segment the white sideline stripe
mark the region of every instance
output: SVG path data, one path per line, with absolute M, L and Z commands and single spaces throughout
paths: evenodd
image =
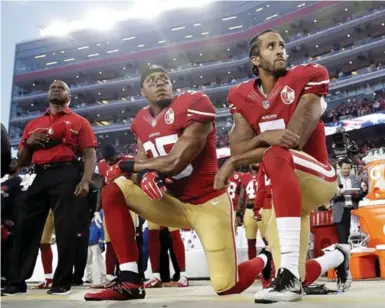
M 324 175 L 325 177 L 330 178 L 334 177 L 336 175 L 335 171 L 333 167 L 331 167 L 331 170 L 327 170 L 323 168 L 317 164 L 313 163 L 308 160 L 306 160 L 297 156 L 293 153 L 292 155 L 294 163 L 310 169 L 318 172 Z
M 217 116 L 213 113 L 211 113 L 203 112 L 191 109 L 186 110 L 191 113 L 202 115 L 212 116 L 214 117 Z
M 311 85 L 316 85 L 327 84 L 331 81 L 328 79 L 329 80 L 324 80 L 320 82 L 309 82 L 305 85 L 313 86 Z

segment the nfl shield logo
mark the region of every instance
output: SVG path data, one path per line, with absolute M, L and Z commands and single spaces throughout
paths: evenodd
M 174 122 L 175 115 L 173 110 L 172 109 L 171 107 L 165 114 L 165 123 L 170 125 L 171 124 Z
M 292 104 L 295 100 L 295 91 L 293 89 L 286 85 L 281 92 L 281 98 L 284 103 L 290 105 L 288 104 Z
M 266 99 L 263 103 L 263 107 L 264 109 L 268 109 L 270 106 L 270 102 L 267 100 Z

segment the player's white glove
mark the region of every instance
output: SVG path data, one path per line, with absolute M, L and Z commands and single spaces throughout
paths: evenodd
M 100 215 L 100 212 L 96 211 L 94 214 L 94 217 L 92 221 L 95 222 L 96 226 L 99 228 L 103 227 L 102 226 L 102 222 L 103 223 L 102 219 Z

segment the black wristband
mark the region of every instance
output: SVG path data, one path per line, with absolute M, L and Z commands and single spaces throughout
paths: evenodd
M 135 161 L 131 160 L 126 160 L 124 161 L 123 161 L 119 163 L 119 167 L 122 171 L 129 172 L 134 172 Z
M 236 213 L 236 217 L 241 217 L 244 215 L 242 213 L 237 211 Z
M 137 182 L 140 183 L 141 183 L 142 179 L 143 179 L 144 175 L 150 171 L 152 170 L 149 169 L 145 169 L 141 171 L 137 174 Z

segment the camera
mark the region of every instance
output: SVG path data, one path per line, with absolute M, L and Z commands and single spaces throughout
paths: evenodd
M 338 128 L 335 134 L 332 135 L 332 144 L 333 152 L 334 156 L 338 159 L 349 158 L 353 158 L 354 155 L 358 154 L 359 150 L 358 146 L 355 141 L 350 138 L 349 134 L 346 133 L 343 128 Z

